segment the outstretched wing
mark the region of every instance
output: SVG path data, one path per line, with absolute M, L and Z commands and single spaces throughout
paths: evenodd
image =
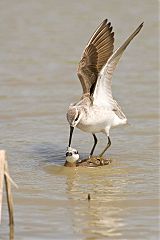
M 84 51 L 78 67 L 78 73 L 77 73 L 81 83 L 83 90 L 83 94 L 87 93 L 92 94 L 94 90 L 96 83 L 98 75 L 98 74 L 113 52 L 114 34 L 112 31 L 111 22 L 107 23 L 107 19 L 106 18 L 101 24 L 92 36 L 87 45 Z
M 122 46 L 115 51 L 108 60 L 106 64 L 102 69 L 99 74 L 97 82 L 93 96 L 94 100 L 93 104 L 101 106 L 106 106 L 107 108 L 116 112 L 117 110 L 117 114 L 121 115 L 122 118 L 124 115 L 120 108 L 120 107 L 117 102 L 113 99 L 112 95 L 111 84 L 112 75 L 116 67 L 116 66 L 120 59 L 124 51 L 131 41 L 139 32 L 143 26 L 143 22 L 133 33 L 125 42 Z

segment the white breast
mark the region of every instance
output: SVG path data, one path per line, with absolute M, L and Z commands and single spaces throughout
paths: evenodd
M 112 126 L 112 125 L 114 118 L 114 114 L 112 111 L 108 111 L 105 107 L 102 107 L 92 106 L 82 118 L 77 126 L 80 129 L 86 132 L 96 133 L 97 132 L 103 132 L 106 127 L 108 126 L 108 127 Z

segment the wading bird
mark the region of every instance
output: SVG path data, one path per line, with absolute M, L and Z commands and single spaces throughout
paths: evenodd
M 67 119 L 70 125 L 69 148 L 71 145 L 72 136 L 75 126 L 81 130 L 92 134 L 94 139 L 94 144 L 92 148 L 90 153 L 90 157 L 92 156 L 96 146 L 97 140 L 96 133 L 105 133 L 108 139 L 108 142 L 105 148 L 99 155 L 101 158 L 103 155 L 110 146 L 111 142 L 109 135 L 110 128 L 120 125 L 123 125 L 127 123 L 127 119 L 121 108 L 117 102 L 112 96 L 111 83 L 112 75 L 118 62 L 124 51 L 134 37 L 138 34 L 144 24 L 142 23 L 124 43 L 123 45 L 113 52 L 114 44 L 114 33 L 112 29 L 111 23 L 106 19 L 101 24 L 94 33 L 88 43 L 83 52 L 82 57 L 79 63 L 78 70 L 78 76 L 80 80 L 82 86 L 83 92 L 82 96 L 79 102 L 70 105 L 67 114 Z

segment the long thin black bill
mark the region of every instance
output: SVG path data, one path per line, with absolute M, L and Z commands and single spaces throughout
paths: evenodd
M 74 128 L 75 127 L 70 126 L 70 131 L 69 144 L 69 148 L 71 145 L 72 136 Z

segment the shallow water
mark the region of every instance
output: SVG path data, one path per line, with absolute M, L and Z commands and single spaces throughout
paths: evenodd
M 0 149 L 6 149 L 12 177 L 19 186 L 19 190 L 13 189 L 15 206 L 15 239 L 21 240 L 30 239 L 126 239 L 158 239 L 158 147 L 158 6 L 158 2 L 149 0 L 135 1 L 123 0 L 123 7 L 120 1 L 67 1 L 30 1 L 0 1 L 0 110 Z M 140 33 L 127 49 L 114 75 L 113 84 L 113 94 L 123 107 L 124 111 L 128 118 L 130 125 L 126 127 L 118 128 L 111 131 L 112 146 L 108 152 L 108 157 L 112 159 L 112 164 L 101 168 L 84 168 L 72 169 L 63 167 L 65 150 L 67 145 L 69 130 L 65 115 L 69 103 L 78 100 L 82 90 L 76 75 L 76 70 L 83 48 L 97 25 L 106 17 L 111 21 L 114 28 L 116 39 L 116 47 L 120 45 L 137 26 L 144 20 L 144 27 Z M 91 136 L 78 130 L 74 132 L 73 144 L 79 151 L 82 158 L 89 153 L 93 140 Z M 0 229 L 0 239 L 4 240 L 8 239 L 8 218 L 5 200 L 4 198 L 2 222 Z M 105 136 L 99 135 L 99 143 L 96 151 L 97 155 L 107 142 Z M 91 202 L 87 201 L 88 192 L 91 196 Z

